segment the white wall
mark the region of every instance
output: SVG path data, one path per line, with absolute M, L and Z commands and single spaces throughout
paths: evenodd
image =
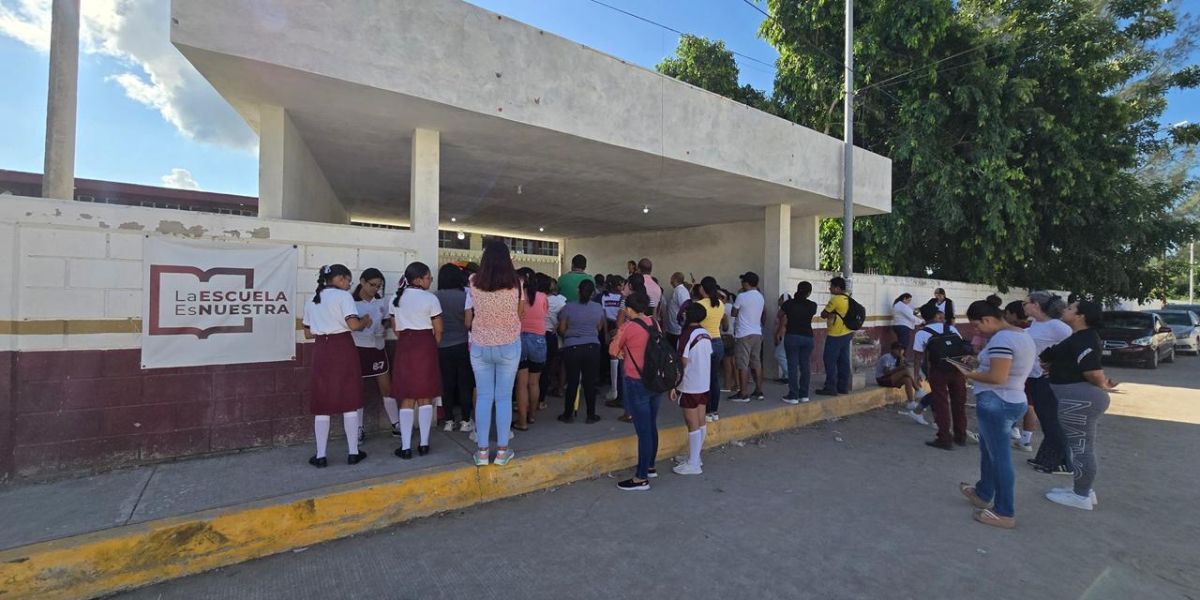
M 332 189 L 315 159 L 285 110 L 277 106 L 262 105 L 259 110 L 260 155 L 259 178 L 259 217 L 289 219 L 322 223 L 349 224 L 349 218 L 344 206 Z
M 343 263 L 356 274 L 366 266 L 384 270 L 391 291 L 403 270 L 417 255 L 412 232 L 182 211 L 5 196 L 0 199 L 0 237 L 9 243 L 0 244 L 0 260 L 11 266 L 8 278 L 0 278 L 0 319 L 6 327 L 0 328 L 0 349 L 23 350 L 140 348 L 143 240 L 150 235 L 212 241 L 225 244 L 296 244 L 298 252 L 296 315 L 315 289 L 317 269 L 323 264 Z
M 560 253 L 567 265 L 575 254 L 583 254 L 588 260 L 587 272 L 626 275 L 626 261 L 648 257 L 654 262 L 653 274 L 664 283 L 674 271 L 695 275 L 696 282 L 706 275 L 714 276 L 721 286 L 736 291 L 739 285 L 738 276 L 748 270 L 763 274 L 764 249 L 763 244 L 764 222 L 753 221 L 668 230 L 626 233 L 615 232 L 595 237 L 565 239 L 561 246 Z

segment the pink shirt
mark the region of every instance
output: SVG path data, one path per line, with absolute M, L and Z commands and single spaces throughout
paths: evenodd
M 638 371 L 638 367 L 644 366 L 644 356 L 649 337 L 648 332 L 641 326 L 631 321 L 623 324 L 610 344 L 610 354 L 615 356 L 623 354 L 624 360 L 624 373 L 626 377 L 640 380 L 641 376 Z M 636 320 L 651 327 L 656 327 L 648 316 L 640 316 Z
M 521 300 L 518 288 L 503 289 L 489 292 L 480 290 L 472 285 L 470 289 L 474 313 L 471 332 L 471 343 L 483 346 L 499 346 L 514 343 L 519 337 L 521 326 L 517 303 Z
M 543 335 L 547 332 L 545 321 L 548 311 L 548 297 L 542 292 L 536 292 L 533 305 L 526 305 L 524 315 L 521 321 L 521 333 L 529 333 Z

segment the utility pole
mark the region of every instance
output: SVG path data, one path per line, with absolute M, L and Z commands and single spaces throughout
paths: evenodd
M 853 259 L 853 118 L 854 90 L 853 65 L 854 58 L 853 49 L 853 0 L 845 0 L 845 30 L 844 53 L 845 81 L 844 120 L 843 227 L 842 260 L 842 274 L 847 283 L 847 292 L 852 290 Z
M 1189 263 L 1188 286 L 1188 290 L 1189 304 L 1195 304 L 1194 293 L 1195 260 L 1194 252 L 1195 240 L 1189 243 Z
M 42 197 L 69 200 L 74 198 L 74 173 L 76 137 L 80 4 L 80 0 L 53 0 L 49 62 L 49 70 Z

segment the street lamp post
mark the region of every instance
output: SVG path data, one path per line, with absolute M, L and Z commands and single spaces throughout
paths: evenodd
M 847 292 L 852 290 L 853 256 L 853 104 L 854 98 L 853 55 L 853 0 L 845 0 L 845 25 L 844 56 L 845 78 L 844 123 L 843 224 L 842 259 L 842 274 L 847 283 Z

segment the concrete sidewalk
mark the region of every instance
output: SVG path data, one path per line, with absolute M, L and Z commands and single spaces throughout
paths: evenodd
M 632 427 L 616 420 L 620 410 L 602 408 L 602 422 L 563 424 L 553 418 L 561 409 L 561 399 L 553 398 L 529 432 L 519 432 L 512 445 L 519 455 L 509 467 L 478 469 L 469 463 L 473 445 L 464 433 L 434 433 L 431 455 L 404 462 L 391 454 L 398 443 L 389 435 L 377 434 L 363 446 L 370 455 L 367 461 L 351 467 L 339 459 L 345 443 L 331 442 L 330 468 L 318 470 L 307 465 L 311 445 L 262 450 L 119 471 L 84 478 L 36 485 L 12 486 L 0 491 L 0 509 L 9 518 L 0 538 L 0 594 L 9 597 L 77 597 L 133 587 L 378 528 L 418 517 L 550 487 L 630 466 L 637 459 Z M 768 385 L 768 400 L 743 405 L 722 401 L 722 419 L 710 431 L 710 446 L 808 424 L 822 419 L 865 411 L 899 399 L 899 392 L 870 388 L 851 395 L 794 407 L 779 403 L 783 386 Z M 659 415 L 663 435 L 660 458 L 681 452 L 685 440 L 679 411 L 667 403 Z

